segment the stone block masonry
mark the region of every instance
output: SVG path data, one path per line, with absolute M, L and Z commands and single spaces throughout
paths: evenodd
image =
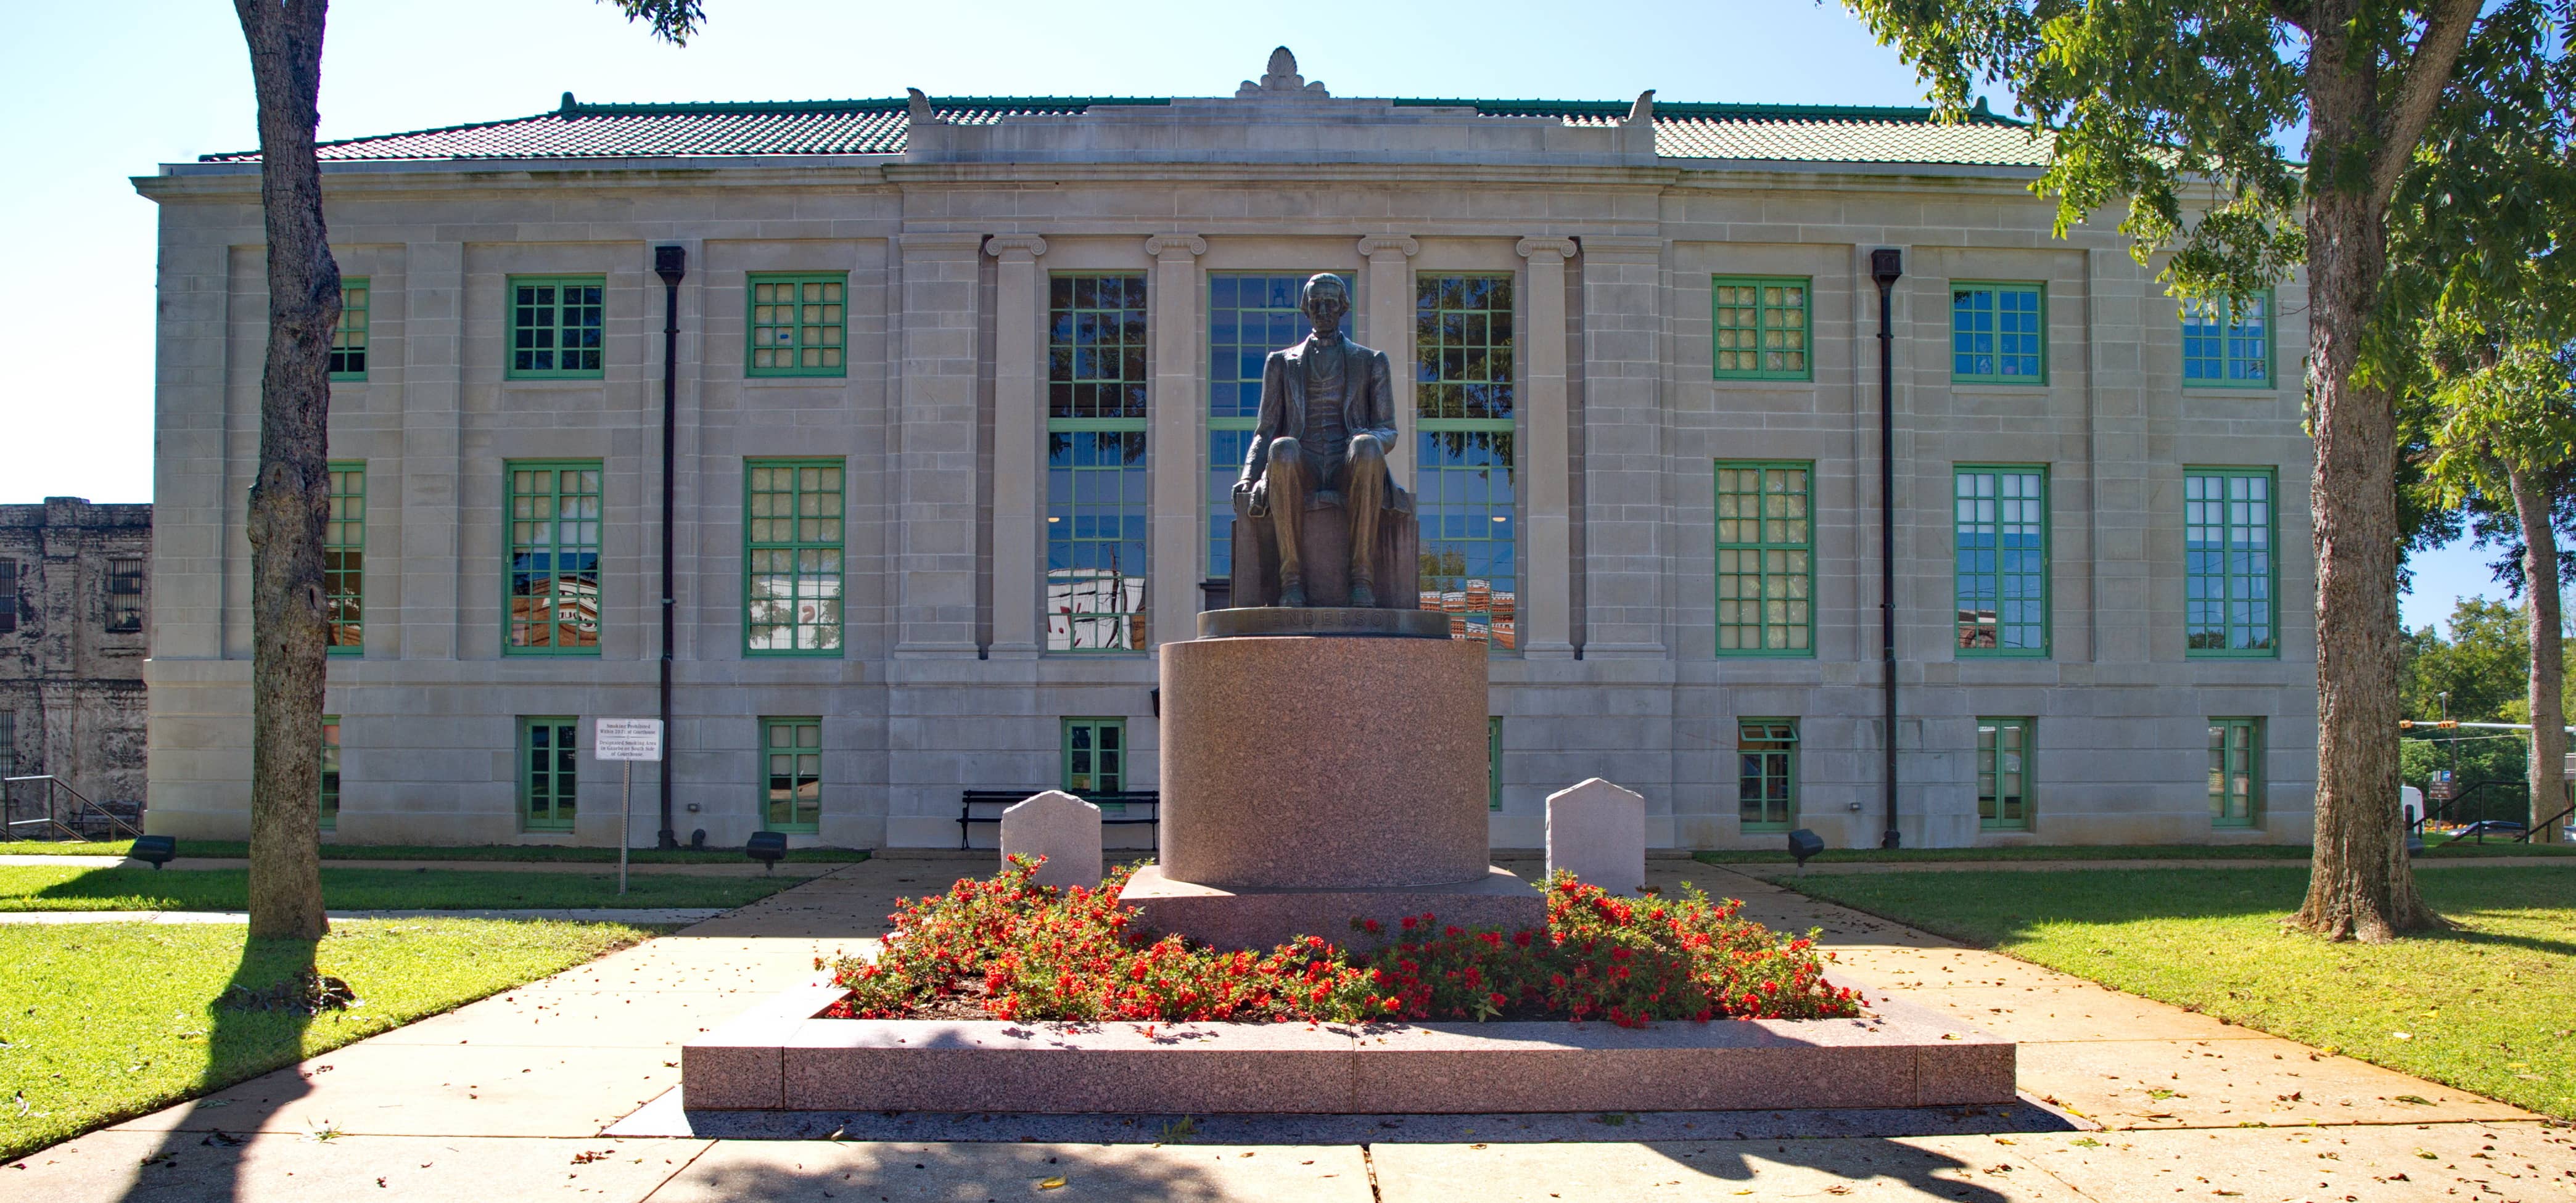
M 95 801 L 142 804 L 147 796 L 145 658 L 152 628 L 148 608 L 153 550 L 152 507 L 147 504 L 94 504 L 79 498 L 56 497 L 31 505 L 0 505 L 0 776 L 53 775 Z M 42 787 L 23 784 L 10 789 L 21 804 L 41 798 Z

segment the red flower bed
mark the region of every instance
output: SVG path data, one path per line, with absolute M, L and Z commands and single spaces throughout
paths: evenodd
M 1356 954 L 1313 934 L 1263 953 L 1195 948 L 1176 935 L 1150 940 L 1135 927 L 1136 911 L 1119 900 L 1129 870 L 1119 869 L 1097 889 L 1034 886 L 1034 864 L 1016 859 L 993 879 L 961 879 L 944 895 L 903 901 L 879 957 L 840 960 L 834 980 L 851 993 L 825 1017 L 1248 1022 L 1509 1019 L 1603 1020 L 1629 1027 L 1661 1020 L 1846 1017 L 1858 1014 L 1863 1001 L 1854 991 L 1829 985 L 1810 938 L 1788 939 L 1739 916 L 1740 901 L 1712 901 L 1695 889 L 1676 899 L 1614 897 L 1561 873 L 1548 883 L 1548 926 L 1512 932 L 1441 925 L 1434 914 L 1405 919 L 1383 948 Z

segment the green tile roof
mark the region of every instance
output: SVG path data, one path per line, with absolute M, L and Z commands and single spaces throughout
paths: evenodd
M 423 161 L 901 154 L 907 136 L 906 102 L 903 98 L 823 101 L 615 104 L 577 102 L 567 93 L 561 108 L 533 116 L 321 143 L 317 152 L 324 162 Z M 1959 123 L 1940 123 L 1921 108 L 1659 102 L 1655 107 L 1656 151 L 1664 158 L 2022 167 L 2042 166 L 2047 146 L 2023 123 L 1978 111 Z M 1169 99 L 1096 97 L 967 97 L 933 101 L 942 121 L 981 126 L 1019 115 L 1069 114 L 1100 105 L 1169 105 Z M 1572 125 L 1607 127 L 1631 111 L 1625 101 L 1396 99 L 1395 105 L 1471 107 L 1486 117 L 1553 117 Z M 202 155 L 208 163 L 257 162 L 257 151 Z

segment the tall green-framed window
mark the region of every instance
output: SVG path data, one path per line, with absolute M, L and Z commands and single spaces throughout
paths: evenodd
M 328 652 L 335 655 L 357 655 L 363 651 L 363 600 L 366 511 L 366 471 L 364 462 L 351 461 L 328 464 L 329 493 L 324 536 L 324 573 Z
M 745 652 L 754 655 L 815 654 L 838 655 L 843 647 L 844 462 L 833 460 L 753 460 L 746 462 L 745 541 Z
M 2267 289 L 2244 298 L 2185 298 L 2180 305 L 2184 384 L 2197 387 L 2271 388 L 2274 384 L 2274 351 L 2271 325 L 2272 295 Z
M 599 378 L 603 373 L 604 323 L 604 276 L 514 276 L 509 278 L 510 306 L 510 341 L 507 377 L 519 379 L 570 378 Z
M 1502 782 L 1501 763 L 1503 720 L 1500 716 L 1489 716 L 1488 740 L 1489 811 L 1498 811 L 1502 809 Z
M 1719 461 L 1716 465 L 1716 651 L 1721 656 L 1813 656 L 1813 536 L 1811 516 L 1812 462 Z
M 1963 656 L 2046 656 L 2049 650 L 2047 497 L 2044 467 L 1960 466 L 1954 470 L 1954 546 L 1955 648 Z
M 341 806 L 341 719 L 334 715 L 324 715 L 321 720 L 318 745 L 319 785 L 319 825 L 322 830 L 335 830 Z
M 2025 384 L 2046 383 L 2045 288 L 2039 283 L 1954 282 L 1952 286 L 1952 379 L 1957 382 Z
M 601 470 L 598 461 L 520 462 L 509 463 L 506 653 L 598 655 L 600 630 Z
M 2035 720 L 2028 718 L 1978 718 L 1976 759 L 1980 827 L 1984 830 L 2028 830 L 2032 800 L 2031 777 Z
M 367 378 L 370 331 L 370 283 L 367 277 L 344 277 L 342 281 L 342 305 L 340 317 L 334 329 L 328 364 L 329 378 L 337 382 L 360 382 Z
M 1717 277 L 1712 277 L 1712 353 L 1714 377 L 1721 379 L 1801 380 L 1812 379 L 1810 356 L 1811 280 L 1806 277 Z
M 1232 489 L 1249 452 L 1267 354 L 1303 341 L 1311 331 L 1299 305 L 1303 284 L 1313 273 L 1210 273 L 1209 277 L 1207 468 L 1207 575 L 1216 579 L 1231 575 L 1231 539 Z M 1351 319 L 1346 311 L 1342 331 L 1347 337 Z M 1353 281 L 1341 276 L 1347 292 Z
M 1787 831 L 1793 826 L 1797 813 L 1797 772 L 1798 722 L 1792 718 L 1751 718 L 1739 720 L 1739 813 L 1741 830 L 1748 833 Z
M 1073 717 L 1062 719 L 1061 757 L 1063 790 L 1078 794 L 1119 792 L 1124 790 L 1127 747 L 1125 739 L 1126 723 L 1123 718 Z
M 1145 650 L 1150 483 L 1147 461 L 1146 277 L 1141 274 L 1056 275 L 1049 280 L 1047 546 L 1045 594 L 1046 649 L 1051 652 L 1133 652 Z
M 2212 717 L 2208 722 L 2209 775 L 2208 790 L 2212 827 L 2253 827 L 2261 806 L 2263 782 L 2263 719 L 2252 717 Z
M 816 717 L 762 718 L 764 777 L 763 830 L 810 833 L 818 830 L 821 789 L 821 762 L 820 719 Z
M 531 831 L 573 830 L 577 779 L 578 720 L 568 717 L 530 717 L 521 719 L 519 747 L 522 826 Z
M 846 273 L 749 274 L 747 374 L 758 377 L 813 376 L 837 377 L 846 375 Z
M 2242 469 L 2185 468 L 2185 618 L 2188 657 L 2276 657 L 2274 472 L 2270 468 Z
M 1507 650 L 1517 647 L 1517 597 L 1516 368 L 1513 279 L 1510 275 L 1425 275 L 1417 277 L 1415 352 L 1416 501 L 1420 532 L 1420 587 L 1427 607 L 1434 596 L 1451 618 L 1453 635 Z

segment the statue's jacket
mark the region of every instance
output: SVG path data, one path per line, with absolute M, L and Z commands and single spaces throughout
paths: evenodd
M 1240 480 L 1247 484 L 1261 479 L 1274 438 L 1305 436 L 1308 399 L 1305 358 L 1314 341 L 1308 339 L 1286 348 L 1270 352 L 1266 358 L 1255 427 Z M 1358 388 L 1344 387 L 1344 426 L 1349 435 L 1373 434 L 1390 454 L 1397 449 L 1389 356 L 1343 337 L 1337 351 L 1347 357 L 1341 379 L 1359 382 Z M 1413 496 L 1390 480 L 1385 492 L 1387 510 L 1413 512 Z M 1337 503 L 1337 496 L 1319 490 L 1306 507 Z

